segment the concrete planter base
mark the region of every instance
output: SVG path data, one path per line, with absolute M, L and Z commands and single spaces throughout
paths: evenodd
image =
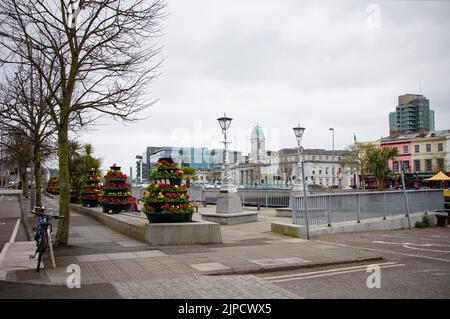
M 78 205 L 70 204 L 70 208 L 75 211 L 89 216 L 97 220 L 101 223 L 121 233 L 140 241 L 148 243 L 153 246 L 166 245 L 212 244 L 222 243 L 222 238 L 219 224 L 205 221 L 197 221 L 185 223 L 164 223 L 150 224 L 144 219 L 132 217 L 121 214 L 112 215 L 102 213 L 101 208 L 89 208 Z
M 223 214 L 215 213 L 202 213 L 201 215 L 203 220 L 218 223 L 224 225 L 229 225 L 253 222 L 257 221 L 258 217 L 258 212 L 243 212 L 241 213 L 221 213 Z
M 193 221 L 195 222 L 177 223 L 165 223 L 147 224 L 145 227 L 145 237 L 146 242 L 153 246 L 170 245 L 181 245 L 204 244 L 215 244 L 222 243 L 222 238 L 219 224 L 205 221 Z
M 310 228 L 310 237 L 314 237 L 329 234 L 353 232 L 361 232 L 381 230 L 390 230 L 408 228 L 408 221 L 406 217 L 402 216 L 396 216 L 383 220 L 377 219 L 363 220 L 359 223 L 351 222 L 353 223 L 347 223 L 335 224 L 330 227 L 316 227 Z M 301 238 L 306 238 L 306 227 L 301 225 L 295 225 L 290 223 L 276 222 L 271 222 L 271 231 L 277 233 L 289 236 Z M 416 213 L 410 215 L 411 223 L 411 227 L 414 227 L 416 222 L 422 220 L 424 213 Z M 436 225 L 436 218 L 434 213 L 428 213 L 431 217 L 433 225 Z
M 292 217 L 292 208 L 277 208 L 276 211 L 276 217 Z

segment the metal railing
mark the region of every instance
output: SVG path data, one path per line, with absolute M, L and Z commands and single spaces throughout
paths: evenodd
M 238 195 L 240 196 L 243 206 L 251 206 L 280 207 L 288 207 L 289 205 L 290 190 L 243 190 L 238 190 Z M 216 204 L 218 195 L 221 189 L 212 189 L 190 188 L 188 192 L 189 197 L 193 201 L 197 201 L 206 203 L 211 204 Z
M 385 219 L 393 216 L 406 215 L 407 211 L 404 192 L 402 191 L 390 191 L 386 192 L 343 193 L 327 194 L 316 194 L 308 196 L 308 214 L 306 215 L 304 211 L 304 207 L 303 196 L 294 196 L 292 224 L 316 227 L 330 226 L 334 223 L 349 222 L 354 222 L 358 223 L 362 220 L 369 219 Z M 442 190 L 408 190 L 407 194 L 409 213 L 425 212 L 429 211 L 440 210 L 444 209 L 444 198 Z

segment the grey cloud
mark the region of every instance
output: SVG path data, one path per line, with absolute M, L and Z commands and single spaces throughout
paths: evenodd
M 436 125 L 438 129 L 448 129 L 450 121 L 450 96 L 448 90 L 450 79 L 450 36 L 450 1 L 379 1 L 382 25 L 380 29 L 367 28 L 367 6 L 373 1 L 282 1 L 168 0 L 169 15 L 165 22 L 165 34 L 160 40 L 166 60 L 161 70 L 162 76 L 151 86 L 152 96 L 160 101 L 145 113 L 150 118 L 125 127 L 116 122 L 104 130 L 85 134 L 82 138 L 94 143 L 107 164 L 121 159 L 131 166 L 136 154 L 143 151 L 146 146 L 174 144 L 173 131 L 182 128 L 194 131 L 193 122 L 198 120 L 207 134 L 218 129 L 216 118 L 225 112 L 235 118 L 231 128 L 238 132 L 248 132 L 259 120 L 267 133 L 273 128 L 279 130 L 278 146 L 291 148 L 295 142 L 291 128 L 299 121 L 307 127 L 303 143 L 308 147 L 331 148 L 330 127 L 336 127 L 336 147 L 342 148 L 351 143 L 355 133 L 360 140 L 377 139 L 388 134 L 388 113 L 394 109 L 400 94 L 417 92 L 421 80 L 424 93 L 430 100 L 436 111 Z M 120 149 L 107 139 L 120 135 L 117 140 L 125 144 Z M 220 146 L 205 137 L 209 147 Z

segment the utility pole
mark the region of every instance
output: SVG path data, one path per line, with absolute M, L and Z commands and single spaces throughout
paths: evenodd
M 34 210 L 35 202 L 35 184 L 34 186 L 35 178 L 35 172 L 34 161 L 32 160 L 30 164 L 30 186 L 31 184 L 30 191 L 30 208 L 32 212 Z M 34 146 L 32 143 L 30 146 L 30 151 L 31 157 L 33 160 L 34 156 Z M 28 187 L 28 185 L 24 185 L 24 187 Z
M 401 172 L 402 186 L 404 195 L 406 211 L 406 216 L 408 220 L 408 224 L 410 230 L 411 228 L 411 224 L 410 217 L 409 206 L 405 184 L 404 173 L 404 163 L 405 162 L 401 161 Z
M 4 185 L 3 168 L 4 168 L 3 163 L 3 132 L 1 128 L 0 129 L 0 170 L 1 168 L 0 175 L 0 187 L 3 187 Z
M 328 130 L 332 131 L 332 186 L 336 185 L 335 184 L 335 159 L 334 152 L 335 154 L 334 137 L 334 128 L 331 128 Z

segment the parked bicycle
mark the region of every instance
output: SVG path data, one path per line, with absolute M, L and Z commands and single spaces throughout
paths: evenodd
M 54 268 L 56 267 L 55 262 L 51 237 L 51 234 L 53 230 L 50 221 L 52 218 L 56 220 L 56 219 L 61 218 L 60 216 L 51 214 L 45 214 L 46 207 L 40 208 L 36 206 L 34 210 L 30 212 L 38 217 L 38 223 L 36 227 L 32 227 L 35 232 L 36 250 L 35 254 L 30 256 L 31 259 L 38 257 L 36 270 L 39 272 L 42 261 L 43 256 L 45 252 L 49 249 L 52 263 Z M 36 211 L 37 208 L 40 211 Z

